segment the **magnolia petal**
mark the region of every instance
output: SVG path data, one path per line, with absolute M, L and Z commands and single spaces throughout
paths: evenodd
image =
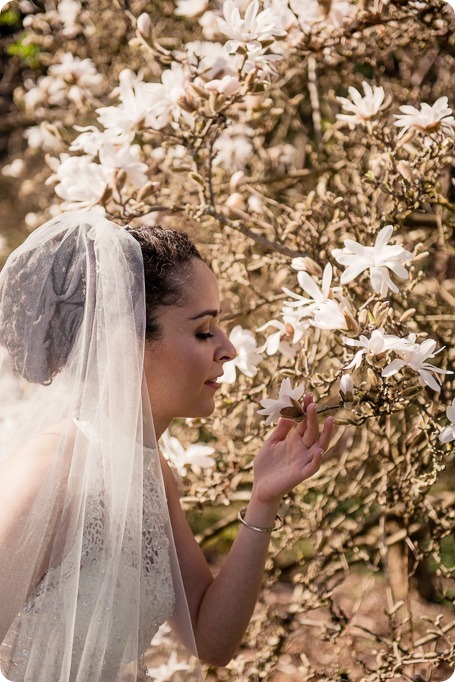
M 376 238 L 374 248 L 375 252 L 380 252 L 388 242 L 393 232 L 393 225 L 388 225 L 381 229 Z
M 236 381 L 236 368 L 235 361 L 232 360 L 225 363 L 224 368 L 224 372 L 220 380 L 221 383 L 226 383 L 231 384 Z
M 381 273 L 380 269 L 377 267 L 370 267 L 370 281 L 372 289 L 377 293 L 382 294 L 384 286 L 384 280 Z
M 350 239 L 346 239 L 344 242 L 345 246 L 353 253 L 364 258 L 367 257 L 368 259 L 368 253 L 365 248 L 365 247 L 355 241 Z
M 322 280 L 322 293 L 325 299 L 328 297 L 329 292 L 332 279 L 332 265 L 329 263 L 327 263 L 324 269 Z
M 437 382 L 433 376 L 428 370 L 422 369 L 420 371 L 420 375 L 424 382 L 424 383 L 437 392 L 441 391 L 441 387 Z
M 408 279 L 409 275 L 407 270 L 406 269 L 403 265 L 399 263 L 394 263 L 388 262 L 384 265 L 388 268 L 397 276 L 403 279 Z
M 302 288 L 313 300 L 318 301 L 323 300 L 323 295 L 321 291 L 309 274 L 303 271 L 299 271 L 297 277 L 299 283 Z
M 455 428 L 453 425 L 449 425 L 444 428 L 441 432 L 439 436 L 439 438 L 440 442 L 445 443 L 455 440 Z
M 342 368 L 345 369 L 351 369 L 353 368 L 358 369 L 361 364 L 363 356 L 366 352 L 366 349 L 362 349 L 357 352 L 351 362 L 347 365 Z
M 427 358 L 431 356 L 435 348 L 437 343 L 435 340 L 431 339 L 427 339 L 420 344 L 419 353 L 423 358 Z
M 391 376 L 401 370 L 406 363 L 402 360 L 398 359 L 394 359 L 393 361 L 382 370 L 381 375 L 383 377 L 387 377 Z
M 281 331 L 278 331 L 270 336 L 268 339 L 267 346 L 267 351 L 268 355 L 272 355 L 276 353 L 278 350 L 280 345 L 281 335 Z
M 350 265 L 342 274 L 340 280 L 341 284 L 347 284 L 360 275 L 363 271 L 369 267 L 369 264 L 364 261 L 354 265 Z

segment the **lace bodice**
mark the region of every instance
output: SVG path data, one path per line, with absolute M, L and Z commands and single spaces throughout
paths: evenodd
M 34 589 L 21 611 L 17 616 L 0 648 L 0 668 L 8 680 L 15 682 L 23 682 L 37 617 L 39 613 L 42 628 L 49 621 L 55 632 L 55 621 L 60 616 L 60 602 L 52 597 L 62 580 L 69 581 L 78 573 L 77 611 L 74 626 L 72 661 L 80 660 L 89 624 L 84 616 L 84 607 L 94 599 L 94 586 L 99 584 L 100 563 L 106 563 L 102 529 L 105 522 L 102 505 L 88 493 L 86 505 L 82 545 L 77 566 L 72 552 L 67 555 L 56 569 L 51 568 Z M 166 502 L 161 482 L 150 472 L 153 467 L 144 468 L 143 489 L 141 602 L 138 644 L 138 653 L 143 654 L 159 628 L 172 613 L 175 600 L 169 554 L 169 542 L 166 532 L 165 520 L 167 516 Z M 121 611 L 122 622 L 116 632 L 115 618 L 110 628 L 106 659 L 106 675 L 102 677 L 103 682 L 114 682 L 116 666 L 116 651 L 123 648 L 116 645 L 124 632 L 125 619 L 129 619 L 128 603 L 123 603 Z M 131 551 L 123 563 L 123 570 L 128 571 L 128 567 L 138 565 L 138 557 Z M 155 450 L 144 448 L 144 461 L 155 461 L 159 453 Z M 64 651 L 59 651 L 59 641 L 53 641 L 55 661 L 61 662 Z M 60 673 L 56 673 L 55 679 L 46 678 L 45 682 L 60 682 Z M 110 606 L 106 606 L 100 610 L 110 619 Z M 102 632 L 103 620 L 102 616 L 96 623 Z M 76 425 L 84 432 L 83 425 L 75 420 Z M 70 672 L 68 680 L 76 679 Z M 110 570 L 108 566 L 102 570 Z

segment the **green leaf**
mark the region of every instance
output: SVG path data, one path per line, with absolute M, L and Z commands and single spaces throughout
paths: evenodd
M 26 64 L 32 67 L 36 67 L 39 66 L 39 61 L 38 56 L 40 53 L 40 47 L 32 43 L 24 43 L 27 36 L 25 33 L 18 41 L 8 46 L 6 50 L 7 54 L 11 56 L 17 56 Z
M 0 26 L 9 26 L 20 25 L 21 20 L 21 16 L 20 11 L 10 8 L 0 13 Z

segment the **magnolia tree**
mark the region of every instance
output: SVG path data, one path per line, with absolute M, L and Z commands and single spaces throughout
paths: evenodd
M 3 171 L 33 208 L 24 218 L 29 230 L 64 210 L 96 210 L 120 224 L 159 224 L 192 231 L 219 279 L 223 297 L 223 318 L 239 356 L 225 365 L 215 417 L 176 423 L 162 441 L 163 451 L 185 482 L 184 500 L 200 542 L 209 549 L 229 543 L 236 512 L 250 493 L 253 458 L 270 427 L 279 417 L 305 420 L 304 394 L 312 392 L 321 414 L 333 414 L 339 427 L 319 474 L 287 496 L 282 509 L 288 524 L 272 541 L 265 589 L 242 650 L 226 671 L 208 672 L 208 679 L 277 679 L 334 680 L 446 680 L 455 665 L 455 648 L 449 607 L 454 597 L 453 493 L 449 481 L 455 436 L 454 349 L 454 183 L 451 177 L 454 153 L 455 119 L 452 114 L 455 20 L 451 7 L 439 0 L 318 0 L 181 0 L 174 2 L 65 0 L 35 4 L 21 0 L 9 19 L 18 26 L 7 47 L 12 59 L 22 60 L 25 77 L 14 93 L 15 106 L 24 123 L 22 151 L 12 155 Z M 291 641 L 301 632 L 334 654 L 321 658 Z M 170 680 L 181 664 L 175 659 L 153 672 L 155 679 Z M 354 577 L 358 588 L 354 605 L 343 600 L 343 587 Z M 277 578 L 283 587 L 281 608 L 273 597 Z M 363 601 L 370 603 L 369 619 L 357 617 Z M 374 589 L 384 597 L 368 602 Z

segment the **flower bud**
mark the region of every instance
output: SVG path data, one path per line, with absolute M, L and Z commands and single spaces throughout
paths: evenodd
M 245 210 L 246 206 L 242 195 L 237 192 L 233 192 L 228 198 L 224 204 L 229 208 L 236 208 L 241 210 Z
M 295 270 L 301 271 L 305 271 L 307 270 L 306 263 L 305 264 L 306 259 L 303 257 L 297 257 L 292 259 L 291 264 L 291 268 Z
M 192 83 L 190 83 L 190 87 L 196 94 L 196 95 L 205 99 L 208 99 L 209 95 L 209 93 L 205 88 L 205 84 L 201 77 L 196 77 Z
M 348 403 L 353 401 L 353 390 L 354 386 L 352 378 L 350 374 L 344 374 L 340 380 L 340 387 L 339 392 L 341 397 L 344 402 Z
M 350 331 L 357 333 L 361 330 L 357 322 L 350 311 L 349 312 L 348 308 L 344 307 L 342 312 L 346 322 L 347 328 Z
M 222 94 L 212 91 L 209 98 L 209 110 L 210 114 L 216 113 L 220 111 L 225 103 L 226 99 Z
M 233 192 L 234 191 L 238 188 L 242 181 L 244 177 L 244 172 L 241 170 L 237 170 L 239 171 L 234 172 L 231 177 L 230 180 L 230 188 Z
M 112 187 L 108 186 L 107 185 L 102 196 L 99 202 L 101 205 L 105 205 L 112 196 L 113 192 L 113 191 Z
M 416 311 L 416 309 L 414 308 L 410 308 L 402 314 L 399 320 L 400 323 L 402 323 L 406 321 L 408 319 L 413 316 Z
M 123 169 L 117 169 L 114 174 L 114 183 L 117 190 L 121 190 L 124 186 L 126 182 L 127 178 L 127 174 L 125 170 Z
M 149 181 L 139 190 L 137 197 L 137 202 L 143 201 L 147 198 L 154 194 L 156 190 L 159 185 L 159 183 L 155 181 Z
M 147 41 L 152 35 L 153 25 L 149 15 L 147 13 L 143 13 L 138 17 L 136 26 L 141 36 Z
M 192 171 L 192 172 L 189 173 L 189 176 L 193 181 L 202 186 L 204 185 L 204 181 L 201 175 L 198 173 Z
M 409 182 L 413 182 L 413 176 L 412 171 L 410 165 L 407 161 L 402 160 L 397 163 L 396 167 L 398 171 L 403 178 Z
M 222 94 L 228 97 L 234 94 L 240 89 L 241 85 L 238 79 L 230 75 L 226 75 L 221 79 L 215 79 L 210 81 L 206 83 L 205 88 L 210 91 L 214 91 Z
M 401 391 L 403 397 L 413 397 L 423 391 L 423 387 L 420 385 L 411 385 Z
M 192 114 L 197 108 L 194 101 L 191 96 L 188 90 L 184 95 L 178 97 L 177 102 L 176 102 L 180 108 L 189 113 Z

